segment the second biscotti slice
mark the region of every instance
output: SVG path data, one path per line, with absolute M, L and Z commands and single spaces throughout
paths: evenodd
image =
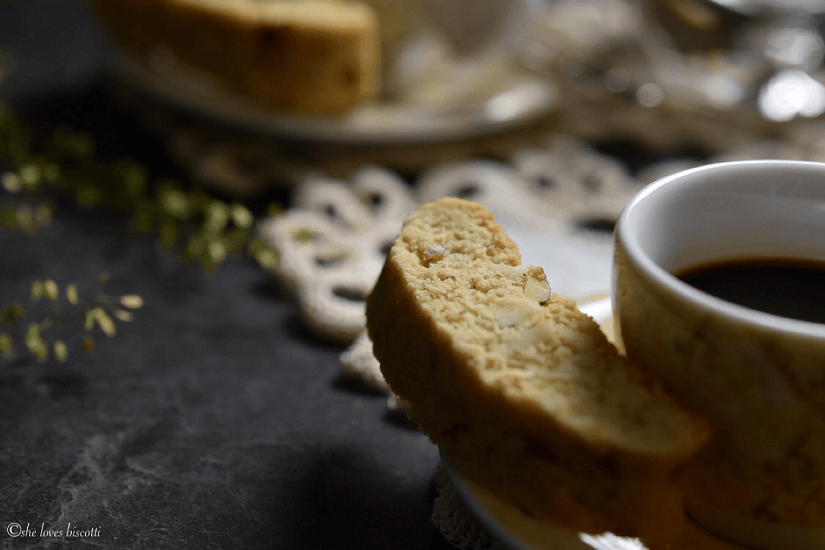
M 297 112 L 307 114 L 335 115 L 345 112 L 366 100 L 375 100 L 381 91 L 381 49 L 378 17 L 366 3 L 327 0 L 91 0 L 93 5 L 118 44 L 154 70 L 188 76 L 201 87 L 226 92 L 274 112 Z
M 408 217 L 389 254 L 383 270 L 367 304 L 368 329 L 385 378 L 392 390 L 410 404 L 409 414 L 461 473 L 484 485 L 532 515 L 562 524 L 572 529 L 595 533 L 607 531 L 662 541 L 678 534 L 684 517 L 677 477 L 680 467 L 708 440 L 706 422 L 681 408 L 666 392 L 617 353 L 593 320 L 580 312 L 572 301 L 552 293 L 541 268 L 522 266 L 518 249 L 483 206 L 450 197 L 424 206 Z

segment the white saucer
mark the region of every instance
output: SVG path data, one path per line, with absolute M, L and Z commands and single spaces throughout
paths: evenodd
M 648 545 L 636 538 L 622 537 L 609 533 L 594 535 L 573 532 L 550 523 L 527 516 L 521 510 L 496 496 L 493 492 L 461 476 L 442 455 L 444 467 L 459 496 L 470 512 L 502 546 L 510 550 L 743 550 L 743 547 L 727 542 L 712 535 L 690 520 L 680 538 L 666 545 Z
M 308 116 L 269 112 L 224 90 L 196 71 L 188 72 L 176 65 L 174 70 L 165 70 L 162 64 L 151 68 L 121 49 L 112 55 L 110 66 L 115 75 L 126 84 L 134 86 L 171 105 L 211 118 L 216 121 L 279 137 L 352 144 L 381 143 L 407 143 L 438 142 L 486 135 L 506 130 L 553 112 L 557 107 L 557 92 L 546 79 L 526 74 L 512 80 L 504 87 L 477 101 L 419 106 L 381 101 L 360 106 L 340 117 Z
M 612 280 L 613 240 L 612 235 L 579 229 L 570 225 L 563 225 L 549 219 L 545 223 L 536 219 L 527 220 L 519 219 L 498 209 L 496 204 L 487 204 L 495 217 L 519 248 L 523 265 L 539 266 L 543 268 L 553 292 L 571 297 L 581 303 L 608 296 Z M 595 316 L 590 310 L 585 313 Z

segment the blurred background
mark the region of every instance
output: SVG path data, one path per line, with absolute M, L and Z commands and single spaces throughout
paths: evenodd
M 383 548 L 487 548 L 492 539 L 470 519 L 460 528 L 448 522 L 461 503 L 442 499 L 432 483 L 439 452 L 409 424 L 380 375 L 365 331 L 364 303 L 404 216 L 421 203 L 448 195 L 474 199 L 490 207 L 520 247 L 526 264 L 543 266 L 554 290 L 591 305 L 610 293 L 613 226 L 626 200 L 656 178 L 702 163 L 749 158 L 825 159 L 825 3 L 813 0 L 339 0 L 220 2 L 189 0 L 0 0 L 0 249 L 8 256 L 0 265 L 0 441 L 0 521 L 69 522 L 101 529 L 106 547 Z M 1 548 L 20 542 L 0 537 Z

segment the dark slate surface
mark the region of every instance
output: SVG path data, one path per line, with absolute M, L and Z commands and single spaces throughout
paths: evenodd
M 308 548 L 443 549 L 449 547 L 429 522 L 433 495 L 430 481 L 438 459 L 436 449 L 416 431 L 386 412 L 385 397 L 363 392 L 339 376 L 338 356 L 342 348 L 316 340 L 302 328 L 289 297 L 251 262 L 237 257 L 210 274 L 179 263 L 173 254 L 159 251 L 151 238 L 130 235 L 124 217 L 58 204 L 56 221 L 38 238 L 0 229 L 0 307 L 25 294 L 32 279 L 50 277 L 62 282 L 79 282 L 82 292 L 104 270 L 112 276 L 105 290 L 110 294 L 138 293 L 146 304 L 114 339 L 99 338 L 92 356 L 74 352 L 67 363 L 38 366 L 25 358 L 1 367 L 0 388 L 0 548 L 212 548 L 275 549 Z M 155 143 L 140 133 L 128 116 L 109 107 L 103 82 L 106 40 L 81 0 L 20 0 L 0 3 L 0 48 L 13 53 L 16 66 L 2 94 L 34 123 L 46 127 L 66 122 L 93 130 L 104 152 L 125 154 L 149 163 L 155 172 L 175 174 Z M 48 537 L 42 528 L 63 531 L 64 537 Z M 32 536 L 17 536 L 17 524 Z M 67 530 L 92 532 L 80 538 Z

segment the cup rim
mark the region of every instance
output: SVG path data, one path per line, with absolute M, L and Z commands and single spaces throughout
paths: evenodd
M 640 203 L 649 201 L 657 195 L 700 184 L 702 180 L 695 178 L 697 174 L 735 169 L 788 170 L 818 171 L 825 178 L 825 163 L 812 161 L 778 160 L 744 160 L 712 163 L 680 171 L 661 178 L 648 185 L 631 198 L 621 212 L 616 227 L 616 244 L 622 247 L 629 261 L 639 269 L 648 280 L 687 303 L 728 318 L 744 325 L 784 333 L 825 340 L 825 324 L 780 316 L 742 306 L 711 295 L 695 288 L 677 277 L 655 262 L 643 249 L 637 235 L 631 234 L 628 220 Z

